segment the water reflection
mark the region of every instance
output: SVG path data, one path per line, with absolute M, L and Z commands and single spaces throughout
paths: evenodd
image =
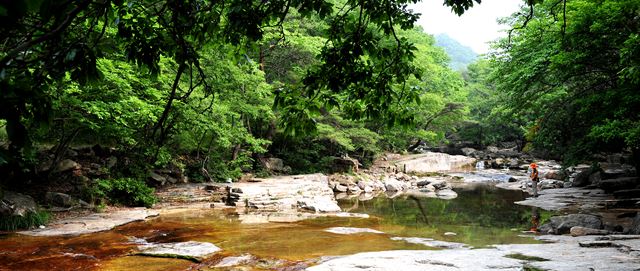
M 425 237 L 465 243 L 477 247 L 506 243 L 530 243 L 531 239 L 520 237 L 521 232 L 531 228 L 531 216 L 533 212 L 527 207 L 512 204 L 525 198 L 525 194 L 521 191 L 503 190 L 490 185 L 482 184 L 475 184 L 453 189 L 460 195 L 456 199 L 448 200 L 410 196 L 403 196 L 391 199 L 380 197 L 367 201 L 360 201 L 356 198 L 339 200 L 341 207 L 349 209 L 353 212 L 364 212 L 381 219 L 380 229 L 390 234 L 405 236 Z M 457 236 L 444 236 L 444 232 L 456 232 Z M 540 218 L 539 211 L 535 210 L 536 217 Z

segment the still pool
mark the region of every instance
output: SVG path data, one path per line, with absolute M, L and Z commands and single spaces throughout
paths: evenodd
M 369 214 L 370 218 L 323 217 L 288 223 L 248 223 L 245 214 L 227 210 L 191 210 L 187 212 L 176 212 L 143 222 L 133 223 L 106 232 L 70 237 L 31 237 L 13 234 L 0 236 L 0 270 L 232 270 L 212 267 L 226 257 L 250 254 L 252 261 L 245 266 L 250 270 L 293 269 L 302 269 L 323 257 L 352 254 L 360 252 L 407 249 L 439 249 L 432 247 L 391 239 L 395 237 L 419 237 L 451 242 L 463 243 L 475 247 L 483 247 L 495 244 L 520 243 L 535 243 L 532 238 L 522 236 L 521 231 L 531 227 L 532 208 L 512 204 L 526 196 L 520 191 L 501 190 L 490 185 L 475 185 L 456 188 L 457 198 L 450 200 L 430 198 L 402 197 L 390 198 L 382 196 L 361 202 L 357 198 L 341 199 L 339 203 L 344 211 Z M 136 249 L 135 238 L 142 238 L 149 242 L 171 242 L 194 241 L 210 242 L 224 250 L 220 253 L 200 263 L 195 263 L 185 260 L 144 257 L 130 255 Z M 368 228 L 384 232 L 380 234 L 367 233 L 344 235 L 326 232 L 330 227 L 345 227 Z

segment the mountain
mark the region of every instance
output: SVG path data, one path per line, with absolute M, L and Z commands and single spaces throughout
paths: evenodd
M 463 45 L 456 40 L 446 34 L 442 33 L 441 34 L 435 35 L 436 45 L 442 47 L 446 52 L 449 56 L 451 60 L 449 65 L 452 69 L 457 70 L 462 70 L 466 69 L 467 65 L 473 62 L 478 58 L 478 54 L 473 51 L 470 47 Z

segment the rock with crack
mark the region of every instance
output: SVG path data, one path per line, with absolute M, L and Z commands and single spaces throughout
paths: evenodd
M 189 260 L 196 262 L 199 262 L 208 257 L 221 250 L 221 249 L 213 244 L 205 242 L 187 241 L 189 242 L 163 243 L 152 243 L 144 244 L 138 247 L 139 252 L 134 254 L 136 255 L 170 258 L 177 258 Z

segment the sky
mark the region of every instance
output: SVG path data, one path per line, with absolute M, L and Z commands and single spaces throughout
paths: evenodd
M 499 25 L 496 20 L 499 18 L 508 16 L 519 10 L 519 6 L 524 2 L 521 0 L 485 0 L 468 10 L 460 17 L 451 12 L 450 7 L 443 6 L 443 0 L 425 0 L 409 7 L 416 12 L 422 14 L 417 23 L 428 33 L 433 34 L 445 33 L 461 43 L 472 48 L 477 53 L 486 53 L 489 48 L 488 42 L 507 34 L 500 31 L 506 29 L 506 26 Z

